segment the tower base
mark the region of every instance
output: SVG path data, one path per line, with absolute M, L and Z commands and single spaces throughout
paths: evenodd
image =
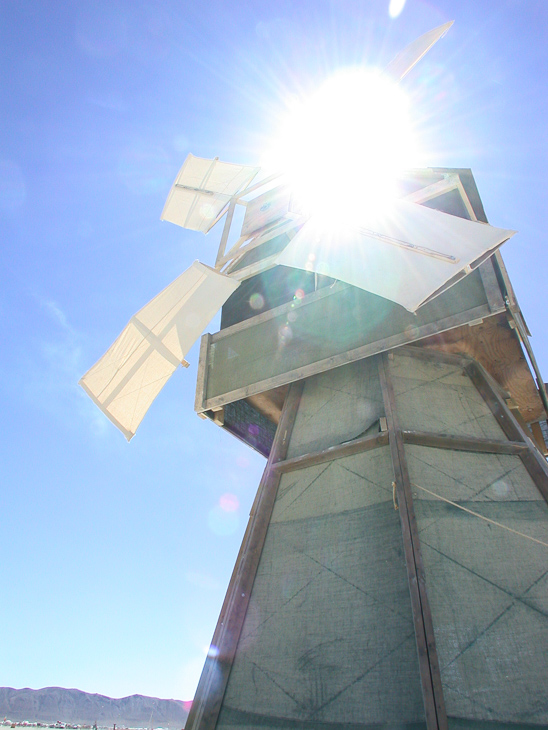
M 187 730 L 227 730 L 231 728 L 359 728 L 456 729 L 548 728 L 548 467 L 528 434 L 515 419 L 494 382 L 473 359 L 405 346 L 393 352 L 349 364 L 291 386 L 188 722 Z

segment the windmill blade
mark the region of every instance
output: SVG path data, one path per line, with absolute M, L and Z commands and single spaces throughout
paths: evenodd
M 444 36 L 452 25 L 454 21 L 450 21 L 424 34 L 404 48 L 402 51 L 397 54 L 384 70 L 384 73 L 397 82 L 403 79 L 407 74 L 430 49 L 434 44 Z
M 445 290 L 462 278 L 516 232 L 450 215 L 418 204 L 396 200 L 388 215 L 372 217 L 359 229 L 341 225 L 328 231 L 317 218 L 309 219 L 276 260 L 277 264 L 295 267 L 330 276 L 393 301 L 413 312 L 428 300 Z
M 155 398 L 219 309 L 240 283 L 196 261 L 134 316 L 110 348 L 81 379 L 79 383 L 105 415 L 121 430 L 129 441 Z
M 166 220 L 186 228 L 206 233 L 233 195 L 245 188 L 261 168 L 223 162 L 215 158 L 214 160 L 196 157 L 189 153 L 170 191 L 161 215 L 161 220 Z

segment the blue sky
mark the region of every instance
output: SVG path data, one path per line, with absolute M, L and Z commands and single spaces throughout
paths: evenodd
M 205 5 L 179 0 L 116 0 L 82 3 L 5 0 L 0 11 L 0 233 L 1 409 L 0 562 L 2 566 L 0 684 L 17 687 L 67 686 L 118 697 L 134 693 L 191 699 L 265 460 L 213 425 L 199 420 L 193 410 L 198 347 L 189 353 L 190 369 L 177 372 L 153 405 L 130 445 L 77 387 L 77 380 L 112 343 L 131 315 L 196 259 L 212 264 L 220 233 L 203 236 L 158 220 L 169 189 L 187 153 L 256 164 L 289 97 L 314 89 L 331 72 L 349 65 L 385 63 L 416 36 L 450 19 L 456 24 L 403 83 L 414 102 L 417 129 L 430 166 L 472 167 L 490 223 L 520 231 L 502 250 L 544 375 L 548 379 L 546 320 L 547 141 L 548 5 L 543 1 L 512 2 L 408 0 L 399 16 L 391 18 L 388 1 L 210 2 Z M 235 495 L 239 509 L 227 512 L 225 494 Z

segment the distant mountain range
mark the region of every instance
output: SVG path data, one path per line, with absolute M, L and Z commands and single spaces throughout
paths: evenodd
M 167 728 L 171 730 L 180 730 L 184 727 L 188 714 L 186 707 L 190 704 L 177 700 L 168 700 L 136 695 L 116 699 L 97 694 L 90 694 L 79 690 L 50 687 L 37 690 L 0 687 L 0 722 L 4 717 L 15 722 L 25 721 L 47 723 L 63 722 L 73 725 L 92 725 L 96 722 L 99 727 L 112 727 L 115 723 L 117 727 L 136 728 Z

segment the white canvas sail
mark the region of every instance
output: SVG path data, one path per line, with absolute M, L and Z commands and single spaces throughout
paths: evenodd
M 432 296 L 440 293 L 468 273 L 486 257 L 512 236 L 516 232 L 461 218 L 409 202 L 398 199 L 385 214 L 370 214 L 360 227 L 345 226 L 343 220 L 339 225 L 326 227 L 317 217 L 309 219 L 278 257 L 276 263 L 327 275 L 391 300 L 414 312 Z
M 400 52 L 393 59 L 384 70 L 384 73 L 396 81 L 403 79 L 406 75 L 421 59 L 430 49 L 434 44 L 444 36 L 452 25 L 454 21 L 450 21 L 442 25 L 427 32 L 411 43 Z
M 196 261 L 192 265 L 134 316 L 110 348 L 80 380 L 80 384 L 101 410 L 130 440 L 152 402 L 219 309 L 238 286 L 238 282 Z
M 188 229 L 207 232 L 232 196 L 246 187 L 255 176 L 260 168 L 196 157 L 189 153 L 170 191 L 161 215 L 161 220 L 166 220 Z

